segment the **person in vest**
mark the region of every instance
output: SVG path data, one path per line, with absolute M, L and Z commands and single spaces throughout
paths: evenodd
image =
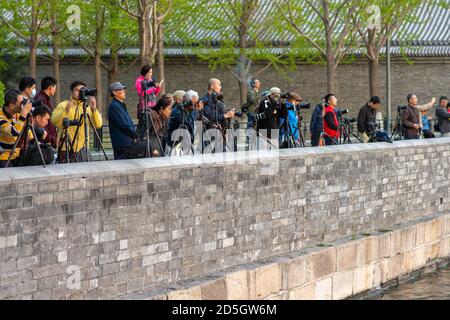
M 334 145 L 338 144 L 338 140 L 340 135 L 339 130 L 339 123 L 335 109 L 337 105 L 337 99 L 334 94 L 328 94 L 325 98 L 325 113 L 323 127 L 324 125 L 324 139 L 326 145 Z

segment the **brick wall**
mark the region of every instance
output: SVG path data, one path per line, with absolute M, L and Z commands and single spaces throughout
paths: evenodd
M 0 298 L 46 299 L 81 298 L 106 299 L 167 287 L 233 267 L 297 251 L 310 246 L 403 223 L 436 213 L 447 212 L 449 200 L 449 173 L 450 138 L 442 138 L 425 141 L 403 141 L 392 144 L 354 145 L 260 153 L 258 161 L 248 161 L 245 153 L 230 154 L 225 160 L 221 154 L 164 159 L 153 159 L 62 165 L 44 168 L 2 169 L 0 177 Z M 271 175 L 264 175 L 267 162 L 273 165 Z M 259 154 L 253 151 L 250 156 L 253 160 Z
M 419 103 L 428 103 L 433 95 L 437 98 L 443 95 L 450 95 L 449 88 L 450 58 L 431 58 L 413 59 L 411 65 L 398 58 L 394 58 L 392 66 L 392 108 L 405 103 L 406 95 L 413 92 L 418 95 Z M 239 108 L 240 104 L 237 82 L 227 70 L 219 69 L 213 72 L 208 68 L 207 64 L 182 59 L 173 61 L 167 61 L 165 82 L 169 93 L 179 89 L 193 89 L 203 95 L 206 90 L 208 78 L 215 77 L 221 79 L 224 87 L 225 101 L 228 106 Z M 258 75 L 262 82 L 263 88 L 267 89 L 275 85 L 286 91 L 290 90 L 299 92 L 306 102 L 310 101 L 314 105 L 320 102 L 322 97 L 326 94 L 326 66 L 300 64 L 295 72 L 289 72 L 284 77 L 271 68 Z M 365 60 L 356 60 L 354 63 L 338 66 L 337 92 L 340 108 L 349 108 L 355 117 L 359 109 L 369 98 L 368 65 Z M 94 72 L 92 64 L 88 62 L 72 62 L 66 61 L 61 65 L 62 89 L 62 98 L 68 97 L 70 84 L 74 80 L 81 79 L 87 81 L 89 86 L 94 86 Z M 134 84 L 140 69 L 136 67 L 126 74 L 121 75 L 119 80 L 129 87 L 127 102 L 129 111 L 132 116 L 136 118 L 136 110 L 137 98 L 135 93 Z M 52 66 L 41 63 L 38 66 L 38 79 L 52 73 Z M 380 68 L 381 97 L 385 102 L 385 66 L 383 61 Z M 313 110 L 303 112 L 305 119 L 309 119 Z M 252 71 L 256 72 L 265 66 L 257 64 Z M 104 74 L 104 90 L 106 90 L 106 74 Z M 396 108 L 392 110 L 394 117 Z

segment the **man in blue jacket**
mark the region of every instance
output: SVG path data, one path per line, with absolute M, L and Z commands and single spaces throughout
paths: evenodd
M 126 96 L 126 87 L 119 82 L 117 82 L 110 85 L 109 90 L 113 100 L 110 105 L 108 111 L 108 116 L 110 133 L 114 154 L 114 160 L 127 159 L 128 157 L 134 140 L 138 137 L 132 120 L 129 115 L 124 101 Z

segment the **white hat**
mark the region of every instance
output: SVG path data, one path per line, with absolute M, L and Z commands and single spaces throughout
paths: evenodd
M 280 89 L 277 87 L 272 87 L 270 90 L 270 94 L 281 94 L 281 89 Z

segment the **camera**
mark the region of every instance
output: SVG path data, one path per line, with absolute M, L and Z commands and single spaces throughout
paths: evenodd
M 311 103 L 306 103 L 308 104 L 302 104 L 298 105 L 298 108 L 301 109 L 310 109 L 311 107 Z
M 406 110 L 407 108 L 408 107 L 404 105 L 400 105 L 399 107 L 398 105 L 398 113 L 401 113 L 403 111 L 401 110 Z
M 340 118 L 344 115 L 349 113 L 349 110 L 347 109 L 336 109 L 336 113 L 338 118 Z
M 77 126 L 79 125 L 79 121 L 75 119 L 76 120 L 69 120 L 68 118 L 64 118 L 62 124 L 65 129 L 70 127 L 71 126 Z
M 230 110 L 235 112 L 235 116 L 241 118 L 243 117 L 243 112 L 237 111 L 235 110 L 237 109 L 234 109 Z
M 153 79 L 150 79 L 152 80 L 143 80 L 141 83 L 141 87 L 143 91 L 145 91 L 149 89 L 150 88 L 155 87 L 156 83 L 155 81 L 157 80 Z
M 32 108 L 30 112 L 29 116 L 33 113 L 35 109 L 45 105 L 40 101 L 41 100 L 35 99 L 36 100 L 23 99 L 22 104 L 22 106 L 25 106 L 29 101 L 32 105 Z
M 97 90 L 96 88 L 92 88 L 82 87 L 79 92 L 79 99 L 80 101 L 84 101 L 88 99 L 86 98 L 90 96 L 95 97 L 97 94 Z
M 343 122 L 346 124 L 355 123 L 357 122 L 357 119 L 355 118 L 343 118 Z

